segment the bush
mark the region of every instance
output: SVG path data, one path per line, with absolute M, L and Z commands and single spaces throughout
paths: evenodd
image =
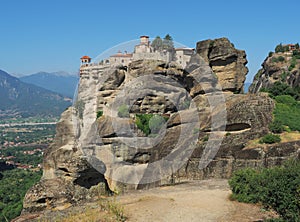
M 270 57 L 274 56 L 273 55 L 273 52 L 271 50 L 268 55 Z
M 76 110 L 76 114 L 78 115 L 80 119 L 83 119 L 83 113 L 85 108 L 85 104 L 82 100 L 78 100 L 78 102 L 77 100 L 74 106 Z
M 281 43 L 275 47 L 275 51 L 276 53 L 281 52 L 285 52 L 289 51 L 289 47 L 287 46 L 283 46 Z
M 99 110 L 97 113 L 97 119 L 101 117 L 103 114 L 103 110 Z
M 127 105 L 125 104 L 124 104 L 120 106 L 118 110 L 118 117 L 122 118 L 126 118 L 129 117 L 129 109 Z
M 274 133 L 282 133 L 285 129 L 285 128 L 282 121 L 277 119 L 276 119 L 270 124 L 269 129 Z
M 299 122 L 300 116 L 300 104 L 293 97 L 286 95 L 283 96 L 279 96 L 275 97 L 276 103 L 276 105 L 274 111 L 274 121 L 277 121 L 282 123 L 282 125 L 287 126 L 290 130 L 297 131 L 295 130 L 300 131 L 300 120 Z
M 157 134 L 160 130 L 163 125 L 168 119 L 167 117 L 163 117 L 157 114 L 136 114 L 136 123 L 137 127 L 141 130 L 148 136 L 150 133 Z
M 151 133 L 158 134 L 160 130 L 164 124 L 165 123 L 165 119 L 159 115 L 153 115 L 153 116 L 149 121 L 149 127 L 151 131 Z
M 281 141 L 281 139 L 279 135 L 272 134 L 268 134 L 266 135 L 259 140 L 259 143 L 263 143 L 270 144 L 277 143 Z
M 273 57 L 271 61 L 276 63 L 285 61 L 285 58 L 282 56 L 278 56 L 280 57 Z
M 276 95 L 275 100 L 277 103 L 281 103 L 285 104 L 289 106 L 293 106 L 297 104 L 297 101 L 292 96 L 288 95 L 279 95 L 281 96 L 277 96 Z
M 261 202 L 265 207 L 274 209 L 280 216 L 282 220 L 278 219 L 272 221 L 300 221 L 300 160 L 290 160 L 282 166 L 269 169 L 262 169 L 256 171 L 252 169 L 245 169 L 235 172 L 229 181 L 229 184 L 233 193 L 231 198 L 238 200 L 238 201 L 256 203 Z
M 280 76 L 281 77 L 281 81 L 285 82 L 287 80 L 287 76 L 291 73 L 287 72 L 283 72 Z
M 299 92 L 295 89 L 291 87 L 285 83 L 278 81 L 274 83 L 273 86 L 267 89 L 263 88 L 260 91 L 268 92 L 269 93 L 271 98 L 275 98 L 276 96 L 285 95 L 289 95 L 297 99 L 299 98 Z
M 259 185 L 253 181 L 256 181 L 259 176 L 259 172 L 253 169 L 247 168 L 246 169 L 240 170 L 235 172 L 231 179 L 229 180 L 229 184 L 233 192 L 231 198 L 235 200 L 237 200 L 241 202 L 251 203 L 255 203 L 259 202 L 260 198 L 259 197 Z

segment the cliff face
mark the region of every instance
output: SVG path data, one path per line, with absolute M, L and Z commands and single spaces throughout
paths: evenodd
M 117 192 L 128 189 L 135 189 L 173 183 L 182 180 L 202 179 L 211 177 L 228 178 L 234 170 L 248 166 L 255 167 L 276 165 L 289 156 L 295 155 L 299 146 L 295 144 L 282 146 L 246 148 L 247 141 L 260 137 L 268 132 L 268 124 L 272 121 L 273 101 L 266 95 L 250 95 L 234 94 L 229 91 L 241 91 L 247 68 L 243 66 L 240 72 L 238 67 L 246 63 L 245 52 L 234 49 L 228 40 L 222 39 L 209 44 L 209 53 L 204 53 L 202 46 L 207 44 L 203 42 L 197 43 L 197 54 L 193 56 L 185 71 L 175 64 L 152 60 L 134 61 L 127 67 L 95 67 L 82 73 L 80 83 L 77 102 L 62 114 L 61 119 L 57 126 L 56 140 L 44 155 L 44 173 L 41 181 L 27 192 L 24 202 L 24 213 L 50 209 L 62 209 L 80 201 L 90 199 L 98 192 Z M 216 76 L 209 64 L 215 64 L 211 67 L 224 67 L 225 72 L 218 71 Z M 151 130 L 147 133 L 138 125 L 148 125 Z M 97 114 L 100 109 L 104 114 L 97 119 Z M 201 58 L 202 53 L 210 57 Z M 230 75 L 224 79 L 222 75 Z M 221 43 L 220 49 L 216 48 Z
M 229 91 L 237 93 L 243 92 L 243 86 L 246 76 L 248 72 L 248 68 L 245 66 L 247 63 L 246 55 L 245 51 L 236 49 L 230 41 L 226 38 L 221 38 L 219 39 L 202 41 L 197 43 L 197 52 L 209 65 L 212 69 L 214 73 L 218 76 L 219 83 L 220 83 L 224 91 Z
M 299 60 L 297 56 L 293 56 L 293 51 L 284 52 L 272 53 L 263 61 L 262 67 L 255 76 L 253 82 L 249 88 L 249 92 L 255 93 L 259 92 L 262 88 L 267 89 L 271 87 L 275 82 L 279 81 L 287 84 L 294 88 L 299 87 L 300 85 L 300 71 Z

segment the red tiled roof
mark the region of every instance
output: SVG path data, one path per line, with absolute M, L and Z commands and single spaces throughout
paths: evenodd
M 82 57 L 80 58 L 82 59 L 92 59 L 88 56 L 84 56 Z

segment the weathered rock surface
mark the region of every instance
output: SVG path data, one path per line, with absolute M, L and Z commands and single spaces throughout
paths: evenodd
M 297 61 L 295 67 L 291 69 L 291 63 L 293 59 L 293 55 L 292 52 L 286 52 L 284 53 L 281 52 L 277 53 L 273 53 L 268 56 L 263 62 L 262 67 L 257 73 L 254 78 L 253 82 L 249 88 L 249 93 L 255 93 L 259 92 L 262 88 L 267 89 L 273 86 L 274 83 L 279 81 L 285 83 L 294 88 L 295 88 L 300 86 L 300 68 L 299 61 Z
M 132 62 L 128 67 L 105 67 L 82 73 L 76 105 L 64 112 L 57 126 L 57 134 L 54 142 L 44 155 L 44 173 L 41 181 L 27 192 L 24 202 L 24 213 L 50 209 L 61 209 L 91 198 L 98 192 L 118 192 L 128 189 L 134 189 L 173 183 L 179 180 L 189 180 L 213 177 L 228 178 L 234 170 L 244 167 L 271 166 L 277 164 L 287 157 L 298 155 L 299 146 L 295 144 L 278 145 L 267 149 L 260 147 L 248 149 L 245 144 L 250 140 L 260 137 L 268 132 L 268 124 L 272 121 L 273 101 L 265 94 L 253 95 L 232 94 L 232 91 L 241 92 L 247 69 L 245 65 L 245 52 L 234 49 L 228 39 L 215 40 L 214 44 L 203 42 L 197 44 L 197 54 L 193 56 L 185 71 L 173 63 L 149 60 Z M 136 114 L 157 114 L 163 120 L 158 131 L 152 131 L 148 136 L 136 125 Z M 227 71 L 214 73 L 213 68 L 220 65 Z M 103 110 L 103 115 L 97 119 L 98 110 Z M 149 125 L 155 125 L 154 119 L 150 119 Z M 200 57 L 204 52 L 205 58 Z
M 214 73 L 218 76 L 218 80 L 224 91 L 229 91 L 237 93 L 243 92 L 243 86 L 246 76 L 248 69 L 245 65 L 247 64 L 246 55 L 245 51 L 236 49 L 232 43 L 226 38 L 220 38 L 218 39 L 201 41 L 197 43 L 197 53 L 202 56 L 212 69 Z

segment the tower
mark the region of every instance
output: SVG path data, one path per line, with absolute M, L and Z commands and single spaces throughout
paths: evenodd
M 80 58 L 81 60 L 81 64 L 87 64 L 91 62 L 91 58 L 88 56 L 84 56 Z
M 140 43 L 141 45 L 145 45 L 149 46 L 149 36 L 147 36 L 143 35 L 145 36 L 140 36 Z

